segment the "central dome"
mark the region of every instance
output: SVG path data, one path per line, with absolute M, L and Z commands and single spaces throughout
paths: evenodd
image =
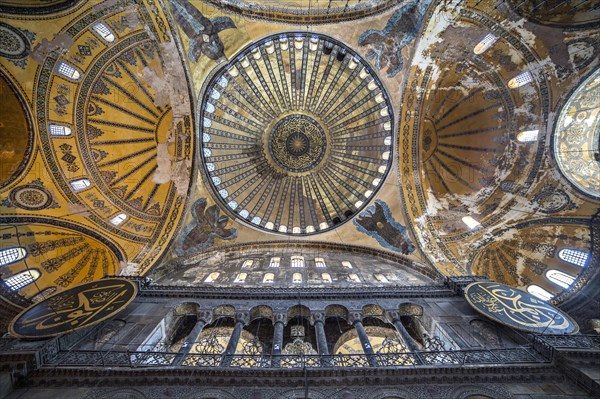
M 232 215 L 253 226 L 272 232 L 297 235 L 313 234 L 328 230 L 350 219 L 359 212 L 381 185 L 390 167 L 392 144 L 392 111 L 388 96 L 372 69 L 360 56 L 343 44 L 323 35 L 300 33 L 270 36 L 249 46 L 213 76 L 206 89 L 201 110 L 201 120 L 203 171 L 214 191 Z
M 294 113 L 281 118 L 275 125 L 269 135 L 265 136 L 268 142 L 269 153 L 277 165 L 287 171 L 292 172 L 303 172 L 316 168 L 324 157 L 328 141 L 323 128 L 316 120 L 306 115 Z

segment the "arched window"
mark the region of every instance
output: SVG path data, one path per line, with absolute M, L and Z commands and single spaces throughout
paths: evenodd
M 248 268 L 252 266 L 254 262 L 252 261 L 254 260 L 247 260 L 242 264 L 242 268 Z
M 8 265 L 19 261 L 23 259 L 27 256 L 27 250 L 23 247 L 13 247 L 0 250 L 0 266 Z
M 278 268 L 280 264 L 280 257 L 272 257 L 270 261 L 269 267 Z
M 575 277 L 561 271 L 553 269 L 546 271 L 546 276 L 550 281 L 559 286 L 566 289 L 575 281 Z
M 127 218 L 127 215 L 124 213 L 120 213 L 110 219 L 110 223 L 114 225 L 114 226 L 118 226 L 124 222 Z
M 70 184 L 73 190 L 76 191 L 81 191 L 87 188 L 91 185 L 90 180 L 86 178 L 81 178 L 83 179 L 79 179 L 71 181 Z
M 325 262 L 323 258 L 315 258 L 315 264 L 316 268 L 325 268 L 326 266 Z
M 60 62 L 57 71 L 60 74 L 68 78 L 73 80 L 77 80 L 80 78 L 81 74 L 78 70 L 69 64 L 65 62 Z
M 332 279 L 329 273 L 322 273 L 322 275 L 321 276 L 324 283 L 332 283 Z
M 97 22 L 92 28 L 96 34 L 97 34 L 104 40 L 109 43 L 110 43 L 114 42 L 115 38 L 114 34 L 112 32 L 104 23 L 100 22 Z
M 588 253 L 575 249 L 570 248 L 566 249 L 561 249 L 558 253 L 558 258 L 566 262 L 580 267 L 584 267 L 586 262 L 588 258 Z
M 351 282 L 360 283 L 361 281 L 357 274 L 353 273 L 349 274 L 348 273 L 348 277 Z
M 53 136 L 68 136 L 72 134 L 72 132 L 71 128 L 63 125 L 54 124 L 50 124 L 49 127 L 50 135 Z
M 236 277 L 234 281 L 234 283 L 245 283 L 246 277 L 247 277 L 247 273 L 239 273 Z
M 210 274 L 206 277 L 206 278 L 204 282 L 207 283 L 212 283 L 216 281 L 220 274 L 219 272 L 214 272 Z
M 511 79 L 508 83 L 508 87 L 511 88 L 517 88 L 529 83 L 533 80 L 533 77 L 530 72 L 527 71 L 520 74 Z
M 291 267 L 294 268 L 303 268 L 304 266 L 304 257 L 302 256 L 292 256 L 291 259 Z
M 497 41 L 497 37 L 491 33 L 488 33 L 474 48 L 474 52 L 476 55 L 480 55 L 486 51 Z
M 472 217 L 470 216 L 466 216 L 462 218 L 463 223 L 465 223 L 470 229 L 474 229 L 480 225 L 480 223 Z
M 294 273 L 293 276 L 293 283 L 299 284 L 302 283 L 302 274 L 300 273 Z
M 40 272 L 36 269 L 31 269 L 24 271 L 14 275 L 8 278 L 4 281 L 5 285 L 12 291 L 16 291 L 32 283 L 40 277 Z
M 267 273 L 264 275 L 263 282 L 264 283 L 273 283 L 274 279 L 274 273 Z
M 527 291 L 531 294 L 545 301 L 552 299 L 553 295 L 549 292 L 541 287 L 536 285 L 530 285 L 527 287 Z
M 374 274 L 375 279 L 379 282 L 388 283 L 389 281 L 386 277 L 385 275 L 381 274 Z
M 537 130 L 530 130 L 526 131 L 522 131 L 518 133 L 516 137 L 517 141 L 525 143 L 528 142 L 534 142 L 538 140 L 538 135 L 539 131 Z
M 351 263 L 348 261 L 342 261 L 342 266 L 347 269 L 351 269 L 353 268 Z

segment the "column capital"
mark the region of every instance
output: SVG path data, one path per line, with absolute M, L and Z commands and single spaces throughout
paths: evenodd
M 286 324 L 287 320 L 287 314 L 285 313 L 274 313 L 273 315 L 273 319 L 274 323 L 276 323 L 280 322 L 284 324 Z
M 387 317 L 392 323 L 397 320 L 401 320 L 400 318 L 401 316 L 399 312 L 397 311 L 388 311 L 387 313 Z
M 349 315 L 349 321 L 353 324 L 360 322 L 362 323 L 363 316 L 361 312 L 351 312 Z
M 245 325 L 249 323 L 249 319 L 250 317 L 248 312 L 237 312 L 235 315 L 235 321 L 237 322 L 241 322 Z
M 325 314 L 322 312 L 316 312 L 311 314 L 311 324 L 313 324 L 313 325 L 318 322 L 324 323 L 325 321 Z
M 198 312 L 197 317 L 199 321 L 203 321 L 206 323 L 210 323 L 212 320 L 213 316 L 213 312 L 210 310 L 202 310 Z

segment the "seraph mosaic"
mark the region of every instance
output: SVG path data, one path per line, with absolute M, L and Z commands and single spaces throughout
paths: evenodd
M 410 4 L 403 6 L 392 15 L 383 29 L 379 30 L 373 29 L 365 31 L 360 37 L 358 43 L 361 46 L 369 46 L 370 50 L 368 52 L 366 58 L 374 63 L 375 67 L 379 69 L 387 67 L 386 73 L 389 78 L 393 78 L 402 70 L 404 62 L 401 50 L 414 41 L 418 33 L 426 11 L 432 0 L 425 0 L 423 1 L 416 1 Z
M 207 248 L 213 245 L 215 237 L 225 240 L 229 240 L 237 238 L 237 229 L 233 228 L 226 228 L 230 220 L 228 216 L 224 215 L 220 215 L 220 211 L 217 205 L 212 205 L 207 208 L 207 198 L 201 198 L 194 203 L 192 207 L 192 214 L 195 221 L 185 227 L 175 252 L 181 255 L 190 252 Z
M 177 22 L 190 40 L 188 55 L 192 62 L 197 62 L 199 58 L 203 54 L 212 60 L 216 61 L 224 57 L 224 45 L 218 35 L 218 33 L 224 30 L 237 28 L 234 23 L 229 17 L 216 17 L 212 21 L 206 17 L 195 7 L 188 0 L 172 0 L 171 3 L 173 14 Z
M 376 239 L 379 244 L 385 248 L 400 252 L 406 255 L 412 253 L 416 248 L 409 238 L 406 227 L 395 221 L 387 204 L 380 200 L 376 200 L 374 205 L 368 207 L 365 212 L 360 213 L 356 219 L 354 219 L 354 223 L 358 230 Z

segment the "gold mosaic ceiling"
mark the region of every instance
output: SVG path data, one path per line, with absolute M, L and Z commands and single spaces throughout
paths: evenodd
M 589 222 L 600 204 L 593 195 L 594 181 L 581 175 L 585 168 L 572 169 L 587 189 L 576 188 L 561 173 L 569 174 L 552 153 L 551 143 L 558 145 L 557 117 L 562 109 L 569 116 L 577 100 L 566 101 L 590 88 L 575 89 L 598 68 L 600 37 L 593 9 L 599 2 L 565 1 L 557 9 L 539 4 L 534 17 L 529 2 L 508 1 L 495 8 L 487 1 L 355 2 L 303 2 L 297 7 L 248 2 L 126 0 L 114 2 L 50 2 L 34 13 L 2 1 L 0 71 L 2 96 L 0 212 L 5 227 L 1 248 L 23 246 L 30 255 L 1 269 L 3 279 L 33 267 L 42 273 L 37 282 L 18 291 L 25 297 L 113 274 L 144 275 L 155 265 L 222 248 L 235 252 L 236 245 L 298 240 L 313 251 L 322 243 L 359 245 L 383 255 L 392 253 L 434 273 L 453 275 L 476 273 L 522 288 L 535 284 L 557 295 L 564 289 L 547 282 L 545 270 L 556 267 L 576 277 L 581 270 L 556 258 L 561 248 L 590 251 Z M 217 78 L 234 65 L 239 73 L 223 88 Z M 275 174 L 293 176 L 273 195 Z M 526 84 L 517 87 L 510 80 L 527 71 Z M 298 29 L 302 28 L 300 47 L 289 32 Z M 522 132 L 536 132 L 534 141 L 520 140 Z M 248 164 L 249 154 L 258 148 L 263 154 Z M 287 35 L 288 49 L 281 50 L 280 35 Z M 365 129 L 353 136 L 346 128 L 357 129 L 364 121 Z M 316 50 L 310 49 L 313 31 L 318 37 Z M 464 221 L 468 216 L 477 223 L 472 229 Z M 328 38 L 337 43 L 328 55 Z M 267 137 L 285 151 L 273 150 Z M 585 165 L 594 168 L 598 163 L 591 157 Z M 211 100 L 211 87 L 221 94 Z M 491 33 L 490 45 L 480 44 Z M 274 51 L 265 43 L 271 35 Z M 585 112 L 598 112 L 594 103 Z M 345 116 L 334 123 L 331 115 Z M 340 48 L 348 52 L 338 60 Z

